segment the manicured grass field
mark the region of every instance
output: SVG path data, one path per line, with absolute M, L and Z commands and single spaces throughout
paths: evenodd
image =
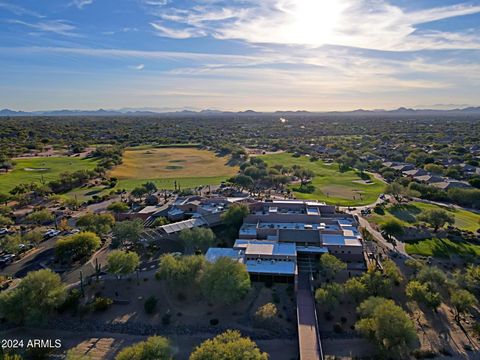
M 78 170 L 91 169 L 95 168 L 97 160 L 91 159 L 82 159 L 75 157 L 36 157 L 32 158 L 15 160 L 16 164 L 13 170 L 7 173 L 0 173 L 0 192 L 7 192 L 21 183 L 42 182 L 42 181 L 47 182 L 56 179 L 62 172 L 73 172 Z
M 356 173 L 352 170 L 340 173 L 338 163 L 326 164 L 321 161 L 311 162 L 308 157 L 295 157 L 288 153 L 261 155 L 260 157 L 269 165 L 279 164 L 290 167 L 294 165 L 298 165 L 313 170 L 316 175 L 311 182 L 315 187 L 314 193 L 306 193 L 294 192 L 295 196 L 300 199 L 311 199 L 323 201 L 329 204 L 333 204 L 343 206 L 354 206 L 370 204 L 376 201 L 378 197 L 384 190 L 385 184 L 372 176 L 372 184 L 365 184 Z
M 160 148 L 154 147 L 147 147 L 127 149 L 124 153 L 123 158 L 123 163 L 112 170 L 109 175 L 120 179 L 117 188 L 130 190 L 139 185 L 147 181 L 154 181 L 159 189 L 174 189 L 174 180 L 179 184 L 182 189 L 196 187 L 202 185 L 214 185 L 220 183 L 238 172 L 238 167 L 228 165 L 228 157 L 219 157 L 212 152 L 191 147 L 164 147 Z
M 463 255 L 471 255 L 476 256 L 480 255 L 480 245 L 478 245 L 466 242 L 454 242 L 445 238 L 440 239 L 438 238 L 432 238 L 404 244 L 407 254 L 414 254 L 426 256 L 443 257 L 447 257 L 452 254 Z
M 446 211 L 453 215 L 455 219 L 454 226 L 462 230 L 466 230 L 474 232 L 480 227 L 480 215 L 475 213 L 464 210 L 444 207 L 438 205 L 419 202 L 411 202 L 407 204 L 388 207 L 385 211 L 385 215 L 379 215 L 374 213 L 369 217 L 369 221 L 379 225 L 389 220 L 395 219 L 404 226 L 412 226 L 418 224 L 416 217 L 417 215 L 426 210 L 441 209 Z

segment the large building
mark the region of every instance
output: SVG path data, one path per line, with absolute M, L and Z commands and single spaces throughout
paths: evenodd
M 246 264 L 247 269 L 253 278 L 271 277 L 275 280 L 292 278 L 301 270 L 314 270 L 320 256 L 328 252 L 347 262 L 351 268 L 360 268 L 364 267 L 363 243 L 356 219 L 350 215 L 336 212 L 334 207 L 315 201 L 291 200 L 276 200 L 251 204 L 251 213 L 244 219 L 244 223 L 240 229 L 238 239 L 232 249 L 210 248 L 206 256 L 209 261 L 215 261 L 222 253 Z

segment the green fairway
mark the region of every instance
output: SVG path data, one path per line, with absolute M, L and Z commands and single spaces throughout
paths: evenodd
M 333 204 L 343 206 L 354 206 L 371 204 L 376 201 L 378 197 L 384 190 L 385 184 L 372 176 L 371 184 L 367 184 L 352 170 L 340 173 L 338 163 L 327 164 L 320 161 L 311 162 L 308 157 L 295 157 L 291 154 L 287 153 L 259 155 L 269 166 L 279 164 L 290 167 L 294 165 L 298 165 L 310 169 L 317 175 L 313 178 L 312 183 L 315 187 L 314 193 L 306 193 L 294 192 L 295 196 L 300 199 L 310 199 L 323 201 L 329 204 Z
M 426 256 L 443 257 L 447 257 L 452 254 L 465 255 L 471 255 L 476 256 L 480 255 L 480 245 L 477 245 L 465 242 L 455 242 L 445 238 L 440 239 L 436 238 L 427 239 L 413 242 L 405 243 L 405 249 L 408 254 L 414 254 Z
M 15 160 L 16 165 L 13 170 L 5 174 L 0 172 L 0 186 L 1 192 L 7 192 L 16 186 L 22 183 L 41 182 L 47 182 L 56 179 L 62 172 L 73 172 L 78 170 L 91 169 L 95 168 L 97 160 L 93 159 L 81 159 L 77 157 L 34 157 L 36 158 L 20 159 Z
M 418 224 L 416 217 L 417 215 L 426 210 L 442 209 L 454 216 L 455 220 L 454 226 L 462 230 L 466 230 L 474 232 L 480 227 L 480 215 L 475 213 L 460 209 L 444 207 L 438 205 L 419 202 L 412 202 L 405 204 L 392 206 L 387 208 L 384 215 L 380 215 L 373 213 L 368 219 L 369 221 L 379 225 L 389 220 L 395 219 L 404 226 L 413 226 Z

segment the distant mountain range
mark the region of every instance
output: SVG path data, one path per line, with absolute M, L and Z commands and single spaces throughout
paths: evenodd
M 6 109 L 0 110 L 0 117 L 35 116 L 150 116 L 162 114 L 177 115 L 186 115 L 190 114 L 203 115 L 220 115 L 224 114 L 253 115 L 257 114 L 298 115 L 356 115 L 360 116 L 365 115 L 460 115 L 480 115 L 480 107 L 469 107 L 446 110 L 430 109 L 415 109 L 402 107 L 394 110 L 367 110 L 361 109 L 350 111 L 340 111 L 314 112 L 301 110 L 293 111 L 258 112 L 253 110 L 249 110 L 237 112 L 225 111 L 210 109 L 201 110 L 187 109 L 180 110 L 169 108 L 127 108 L 115 110 L 106 110 L 102 109 L 94 110 L 70 110 L 66 109 L 62 110 L 36 111 L 29 112 Z

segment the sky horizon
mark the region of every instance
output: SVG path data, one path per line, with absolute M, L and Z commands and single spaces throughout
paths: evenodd
M 260 111 L 293 110 L 321 111 L 367 109 L 394 109 L 401 107 L 443 109 L 477 106 L 480 92 L 480 1 L 425 0 L 421 1 L 399 0 L 146 0 L 50 0 L 46 2 L 31 0 L 0 0 L 0 79 L 0 108 L 29 111 L 60 109 L 92 110 L 97 109 L 145 108 L 241 111 L 249 109 Z

